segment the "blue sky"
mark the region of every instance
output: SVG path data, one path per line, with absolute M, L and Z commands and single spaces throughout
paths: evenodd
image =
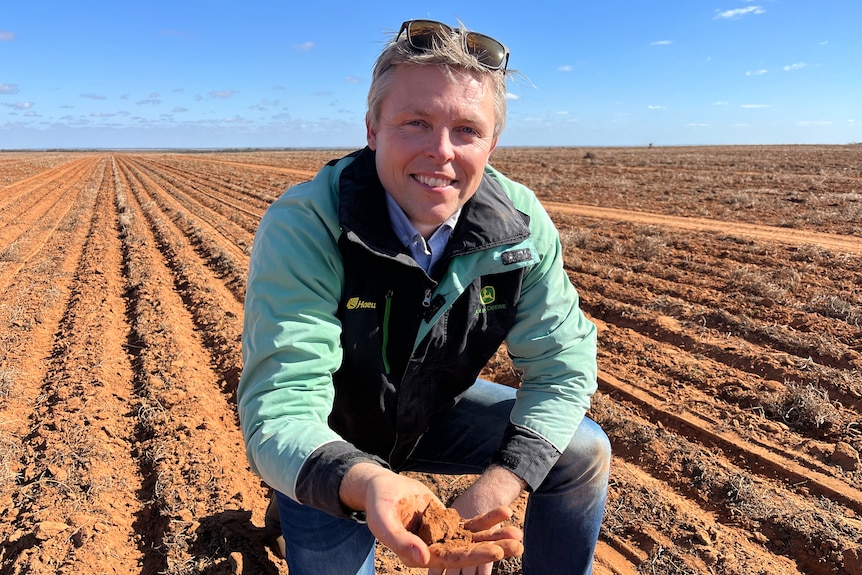
M 41 1 L 3 0 L 0 9 L 0 148 L 285 147 L 357 147 L 365 144 L 365 100 L 372 64 L 384 41 L 408 18 L 430 18 L 467 26 L 500 39 L 511 51 L 510 66 L 523 74 L 509 81 L 509 120 L 500 145 L 600 146 L 847 143 L 862 141 L 862 3 L 858 0 L 712 0 L 564 2 L 557 0 L 474 2 L 439 0 L 427 3 L 385 0 L 370 2 L 256 1 L 230 2 L 187 0 L 132 2 L 117 0 Z

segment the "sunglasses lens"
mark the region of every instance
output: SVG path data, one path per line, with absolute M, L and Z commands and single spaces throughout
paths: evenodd
M 446 25 L 438 22 L 425 20 L 417 20 L 409 23 L 407 30 L 408 40 L 413 47 L 419 49 L 429 49 L 433 47 L 434 43 L 438 43 L 442 41 L 446 35 L 452 33 L 452 29 Z
M 455 30 L 444 23 L 431 20 L 412 20 L 402 24 L 398 37 L 406 30 L 406 34 L 409 45 L 418 50 L 428 50 L 442 44 L 446 39 L 454 34 Z M 468 53 L 477 58 L 480 64 L 491 69 L 505 69 L 508 62 L 508 51 L 500 42 L 486 35 L 474 32 L 463 33 L 464 47 Z
M 466 33 L 465 39 L 467 51 L 478 59 L 480 63 L 490 68 L 497 69 L 503 67 L 507 55 L 505 47 L 498 41 L 488 36 L 473 32 Z

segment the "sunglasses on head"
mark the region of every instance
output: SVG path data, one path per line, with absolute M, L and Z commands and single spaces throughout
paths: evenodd
M 509 57 L 509 51 L 502 43 L 491 37 L 477 32 L 465 31 L 459 28 L 463 42 L 463 46 L 466 52 L 476 58 L 481 65 L 492 70 L 506 70 Z M 428 50 L 432 48 L 435 42 L 440 43 L 447 37 L 454 33 L 455 29 L 443 23 L 431 20 L 411 20 L 403 23 L 396 38 L 398 40 L 405 31 L 408 43 L 411 47 L 417 50 Z

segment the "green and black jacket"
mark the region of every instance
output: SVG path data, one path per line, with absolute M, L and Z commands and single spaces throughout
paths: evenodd
M 476 194 L 465 204 L 442 258 L 429 275 L 413 260 L 393 233 L 371 150 L 366 148 L 327 166 L 312 181 L 292 187 L 268 209 L 259 226 L 251 259 L 245 306 L 243 342 L 244 368 L 238 392 L 238 407 L 250 465 L 270 485 L 300 502 L 340 516 L 346 514 L 338 499 L 338 485 L 347 469 L 358 461 L 373 460 L 399 470 L 432 420 L 456 403 L 503 341 L 524 375 L 498 459 L 534 488 L 540 484 L 582 420 L 596 386 L 596 328 L 580 313 L 577 294 L 564 271 L 558 233 L 533 193 L 489 167 Z

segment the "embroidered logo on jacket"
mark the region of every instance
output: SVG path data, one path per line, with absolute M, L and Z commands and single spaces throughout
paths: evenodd
M 377 305 L 375 301 L 368 301 L 362 300 L 358 297 L 352 297 L 347 301 L 346 305 L 346 309 L 350 310 L 359 309 L 376 309 Z
M 480 299 L 483 305 L 490 305 L 495 301 L 496 297 L 495 288 L 492 286 L 486 286 L 481 289 L 480 294 Z
M 474 312 L 474 315 L 478 315 L 493 311 L 504 309 L 508 306 L 504 303 L 494 304 L 496 300 L 496 289 L 492 286 L 484 286 L 480 291 L 479 295 L 480 301 L 482 305 Z

